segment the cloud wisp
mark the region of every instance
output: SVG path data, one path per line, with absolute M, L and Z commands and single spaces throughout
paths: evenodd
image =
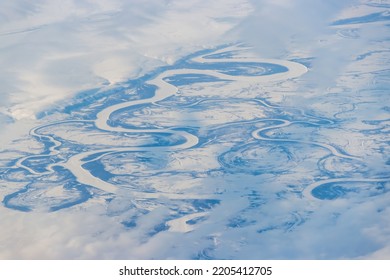
M 1 4 L 0 47 L 0 82 L 1 108 L 0 123 L 14 119 L 15 123 L 8 126 L 0 146 L 5 147 L 0 160 L 0 195 L 2 199 L 0 237 L 0 259 L 294 259 L 389 258 L 389 184 L 384 177 L 388 168 L 386 153 L 386 97 L 383 93 L 385 75 L 378 75 L 387 69 L 385 27 L 374 25 L 335 26 L 331 24 L 340 13 L 352 17 L 344 9 L 355 1 L 206 1 L 199 0 L 183 1 L 56 1 L 42 0 L 32 3 L 20 0 Z M 309 67 L 286 60 L 282 72 L 256 77 L 265 68 L 257 64 L 252 52 L 234 45 L 182 63 L 148 81 L 138 80 L 142 87 L 159 86 L 153 97 L 145 98 L 129 94 L 127 102 L 112 105 L 103 98 L 92 104 L 83 104 L 75 119 L 60 111 L 36 121 L 36 112 L 88 88 L 110 89 L 160 66 L 172 64 L 182 56 L 209 46 L 238 40 L 253 47 L 261 57 L 295 60 Z M 315 200 L 309 186 L 321 186 L 333 196 Z M 220 62 L 232 75 L 223 74 L 206 67 L 217 67 Z M 274 66 L 281 60 L 267 60 L 272 73 Z M 116 188 L 99 188 L 104 182 Z M 137 88 L 131 93 L 150 94 Z M 292 64 L 299 70 L 291 76 Z M 233 75 L 243 70 L 243 79 Z M 369 12 L 364 4 L 359 12 Z M 118 94 L 119 103 L 126 98 Z M 186 69 L 191 63 L 196 69 Z M 25 135 L 33 127 L 30 137 Z M 3 144 L 5 136 L 10 144 Z
M 10 101 L 8 107 L 1 110 L 15 119 L 34 118 L 36 113 L 53 103 L 87 89 L 113 84 L 135 77 L 157 66 L 171 63 L 179 57 L 202 46 L 215 44 L 225 32 L 247 13 L 248 7 L 239 2 L 229 1 L 216 1 L 210 4 L 198 0 L 188 1 L 184 4 L 179 1 L 75 1 L 71 0 L 61 1 L 40 0 L 30 4 L 25 1 L 2 2 L 0 7 L 2 23 L 0 29 L 1 42 L 0 46 L 1 82 L 0 95 Z M 220 21 L 225 15 L 230 20 Z

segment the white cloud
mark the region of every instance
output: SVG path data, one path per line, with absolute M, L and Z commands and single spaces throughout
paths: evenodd
M 0 68 L 0 91 L 2 111 L 19 120 L 15 126 L 8 126 L 1 141 L 18 139 L 36 124 L 27 119 L 43 108 L 87 88 L 101 86 L 106 82 L 117 83 L 145 72 L 158 65 L 169 64 L 188 52 L 235 37 L 255 46 L 262 56 L 293 57 L 295 53 L 305 53 L 316 58 L 312 72 L 301 81 L 301 89 L 310 82 L 318 90 L 333 84 L 341 71 L 350 64 L 350 56 L 360 54 L 367 46 L 367 41 L 382 35 L 376 27 L 362 27 L 359 31 L 360 39 L 340 38 L 335 29 L 328 29 L 329 21 L 350 1 L 252 1 L 253 13 L 226 39 L 221 37 L 252 9 L 245 1 L 141 1 L 34 1 L 1 1 L 0 8 L 3 21 L 0 25 L 0 62 L 7 67 Z M 135 201 L 121 193 L 109 204 L 96 200 L 52 213 L 33 212 L 25 213 L 0 207 L 0 259 L 14 258 L 19 259 L 60 259 L 193 258 L 197 253 L 222 258 L 389 258 L 389 194 L 367 197 L 367 193 L 352 194 L 348 201 L 344 199 L 309 202 L 286 190 L 288 184 L 306 185 L 290 174 L 277 181 L 275 175 L 257 176 L 239 174 L 197 178 L 192 187 L 200 193 L 209 193 L 214 190 L 221 202 L 204 215 L 204 220 L 193 226 L 196 230 L 184 234 L 166 231 L 150 236 L 150 230 L 170 218 L 169 206 L 152 206 L 141 214 L 132 205 Z M 284 104 L 296 108 L 315 109 L 317 113 L 334 115 L 340 111 L 351 96 L 346 96 L 342 99 L 326 99 L 333 111 L 326 107 L 319 93 L 304 97 L 299 91 L 292 93 L 287 81 L 286 92 L 292 96 Z M 324 132 L 330 143 L 347 141 L 352 134 L 318 129 L 318 134 Z M 0 181 L 0 197 L 22 187 Z M 138 213 L 137 228 L 129 229 L 120 224 Z M 271 97 L 278 94 L 279 86 L 271 85 Z M 172 187 L 170 175 L 164 182 L 167 188 Z M 151 178 L 148 182 L 161 185 L 163 181 Z M 31 150 L 34 146 L 26 145 L 22 148 Z M 280 193 L 288 198 L 277 198 Z M 0 116 L 0 125 L 6 120 Z M 383 163 L 374 157 L 377 165 Z M 259 197 L 253 198 L 254 189 Z
M 337 16 L 345 6 L 351 5 L 354 1 L 326 1 L 314 0 L 316 1 L 304 0 L 291 1 L 287 0 L 279 1 L 261 0 L 263 1 L 251 1 L 254 9 L 251 15 L 246 18 L 235 30 L 236 34 L 241 38 L 255 47 L 261 55 L 268 57 L 273 56 L 277 57 L 283 55 L 297 45 L 301 47 L 314 41 L 325 32 L 331 20 Z
M 137 76 L 159 65 L 169 64 L 188 52 L 199 49 L 204 45 L 212 45 L 221 40 L 221 36 L 249 11 L 244 1 L 214 1 L 210 3 L 198 0 L 188 1 L 184 4 L 180 1 L 75 1 L 71 0 L 61 1 L 52 1 L 42 0 L 32 3 L 21 1 L 1 2 L 2 23 L 0 28 L 1 44 L 0 62 L 2 66 L 0 74 L 3 82 L 0 88 L 0 96 L 9 99 L 10 105 L 7 113 L 16 119 L 34 118 L 34 114 L 57 101 L 89 88 L 102 86 L 106 82 L 115 83 Z M 221 17 L 228 17 L 230 20 L 220 21 Z

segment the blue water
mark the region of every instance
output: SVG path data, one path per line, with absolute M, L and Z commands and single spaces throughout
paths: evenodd
M 331 24 L 336 26 L 338 25 L 357 24 L 375 22 L 382 21 L 386 21 L 390 20 L 390 16 L 389 12 L 377 12 L 379 13 L 374 13 L 367 15 L 364 16 L 351 18 L 338 20 Z
M 195 214 L 202 214 L 183 223 L 207 232 L 204 227 L 215 228 L 215 232 L 202 235 L 199 247 L 191 251 L 191 259 L 220 259 L 226 257 L 221 246 L 240 246 L 276 233 L 288 234 L 303 226 L 315 210 L 308 201 L 317 200 L 324 203 L 341 199 L 361 202 L 387 193 L 390 188 L 386 180 L 389 176 L 390 159 L 385 160 L 387 166 L 373 167 L 344 150 L 346 143 L 335 143 L 325 136 L 327 131 L 338 133 L 355 130 L 367 137 L 381 135 L 384 144 L 377 150 L 383 155 L 388 155 L 387 120 L 372 120 L 368 117 L 359 121 L 365 128 L 347 128 L 353 118 L 349 115 L 365 105 L 363 92 L 356 103 L 347 92 L 337 93 L 343 99 L 329 99 L 340 107 L 335 112 L 319 114 L 310 104 L 293 107 L 287 89 L 281 87 L 283 101 L 274 104 L 269 97 L 277 93 L 267 91 L 265 84 L 255 85 L 249 84 L 240 89 L 231 90 L 229 79 L 222 80 L 206 74 L 198 74 L 199 70 L 213 70 L 234 77 L 245 76 L 251 77 L 285 73 L 289 70 L 282 65 L 254 62 L 220 62 L 196 63 L 190 59 L 203 54 L 205 59 L 233 58 L 239 51 L 224 51 L 215 55 L 216 48 L 191 54 L 172 65 L 159 68 L 137 79 L 129 80 L 110 90 L 95 89 L 81 93 L 74 98 L 38 115 L 42 126 L 32 131 L 38 135 L 29 137 L 40 147 L 20 154 L 21 162 L 14 158 L 0 167 L 0 180 L 13 186 L 2 201 L 4 207 L 21 212 L 42 211 L 47 212 L 60 211 L 77 206 L 81 207 L 92 198 L 98 198 L 107 210 L 106 214 L 129 232 L 137 231 L 145 218 L 162 208 L 167 213 L 153 220 L 141 235 L 142 243 L 170 231 L 169 221 Z M 164 81 L 179 88 L 179 92 L 157 102 L 132 106 L 115 111 L 108 121 L 109 126 L 133 130 L 125 132 L 104 131 L 96 128 L 93 122 L 100 111 L 113 105 L 153 97 L 157 89 L 147 83 L 165 71 L 184 68 L 188 73 L 166 77 Z M 80 160 L 83 168 L 93 176 L 118 188 L 118 193 L 108 193 L 95 186 L 88 186 L 78 182 L 75 175 L 60 165 L 67 162 L 71 157 L 86 152 L 93 153 Z M 337 21 L 333 25 L 389 20 L 384 13 Z M 375 91 L 370 89 L 366 96 L 384 96 L 387 92 L 386 75 L 379 76 Z M 345 182 L 319 184 L 306 198 L 304 190 L 313 183 L 336 178 L 346 178 Z M 187 132 L 199 141 L 188 149 L 174 148 L 186 143 L 186 138 L 176 132 Z M 242 237 L 240 241 L 224 239 L 221 245 L 216 240 L 226 233 Z M 312 68 L 314 58 L 307 57 L 293 60 Z M 368 52 L 358 55 L 357 60 L 363 60 L 377 52 Z M 357 178 L 375 178 L 378 182 L 360 182 Z M 68 135 L 77 132 L 84 137 L 76 140 Z M 112 143 L 98 143 L 108 136 Z M 329 144 L 336 152 L 324 147 L 321 143 Z M 195 236 L 199 233 L 186 232 L 184 236 Z M 385 103 L 378 110 L 389 111 Z M 137 129 L 155 129 L 139 133 Z M 196 69 L 197 73 L 191 74 L 189 69 Z M 277 207 L 275 213 L 268 210 Z
M 179 74 L 181 75 L 177 75 L 166 78 L 164 80 L 176 86 L 180 86 L 187 85 L 195 83 L 208 83 L 210 82 L 225 81 L 208 75 L 194 74 Z
M 208 171 L 207 173 L 221 172 L 229 174 L 247 174 L 255 176 L 267 174 L 281 174 L 293 172 L 298 160 L 295 150 L 289 150 L 294 141 L 289 141 L 290 135 L 267 136 L 269 132 L 273 132 L 272 126 L 282 124 L 285 119 L 292 121 L 306 119 L 311 122 L 301 121 L 301 125 L 309 127 L 327 126 L 333 124 L 332 120 L 316 117 L 314 112 L 303 115 L 301 111 L 287 108 L 265 106 L 265 101 L 258 103 L 272 120 L 263 121 L 262 125 L 271 127 L 260 131 L 258 135 L 271 140 L 260 145 L 257 141 L 243 142 L 242 139 L 251 137 L 250 132 L 253 128 L 253 124 L 242 122 L 233 122 L 227 126 L 210 128 L 207 135 L 199 134 L 200 123 L 194 122 L 194 127 L 185 126 L 173 128 L 173 131 L 186 131 L 199 137 L 199 144 L 195 147 L 206 147 L 211 143 L 210 139 L 215 138 L 218 144 L 218 138 L 228 137 L 235 143 L 229 151 L 222 152 L 218 158 L 221 167 Z M 92 133 L 95 129 L 92 124 L 83 123 L 83 120 L 93 119 L 97 112 L 107 107 L 122 102 L 149 98 L 154 95 L 156 87 L 147 84 L 148 80 L 153 78 L 163 71 L 181 68 L 203 70 L 213 70 L 233 76 L 243 76 L 269 75 L 286 72 L 287 68 L 276 64 L 252 62 L 228 62 L 196 63 L 189 59 L 200 54 L 207 54 L 207 51 L 202 51 L 182 59 L 172 66 L 160 68 L 135 80 L 130 80 L 116 89 L 112 89 L 106 92 L 96 89 L 80 93 L 74 100 L 74 104 L 65 104 L 62 109 L 56 108 L 60 112 L 76 116 L 80 119 L 80 123 L 63 122 L 68 126 L 75 125 L 86 128 Z M 21 163 L 38 173 L 48 172 L 48 165 L 63 161 L 67 157 L 92 148 L 74 143 L 50 133 L 51 123 L 35 131 L 41 135 L 35 139 L 43 144 L 43 150 L 41 154 L 26 159 Z M 153 110 L 154 104 L 144 104 L 121 109 L 112 114 L 108 123 L 114 127 L 120 127 L 129 129 L 150 128 L 159 128 L 155 126 L 140 127 L 127 122 L 142 110 Z M 210 105 L 220 104 L 222 109 L 225 100 L 191 99 L 186 100 L 186 97 L 171 96 L 160 103 L 179 108 L 183 102 L 193 114 L 207 110 Z M 135 131 L 126 135 L 148 136 L 150 142 L 136 146 L 143 148 L 164 147 L 185 144 L 185 139 L 176 137 L 171 133 L 139 133 Z M 101 161 L 104 157 L 104 152 L 97 152 L 83 159 L 86 163 L 82 166 L 96 177 L 105 181 L 115 182 L 117 176 L 110 173 Z M 196 83 L 206 83 L 221 81 L 213 76 L 198 74 L 182 74 L 168 77 L 164 80 L 178 87 L 186 86 Z M 33 210 L 31 206 L 19 205 L 13 199 L 21 195 L 30 197 L 31 183 L 24 188 L 9 195 L 4 199 L 4 206 L 24 211 Z M 322 199 L 335 199 L 344 195 L 347 191 L 341 188 L 331 188 L 326 185 L 313 191 L 313 195 Z M 80 185 L 69 176 L 67 180 L 72 181 L 75 189 L 79 190 L 83 197 L 70 202 L 66 200 L 59 206 L 53 206 L 49 209 L 57 210 L 77 204 L 86 200 L 85 187 Z M 160 174 L 159 169 L 164 167 L 155 164 L 148 159 L 138 156 L 133 158 L 134 162 L 148 165 L 150 170 L 156 170 L 155 174 Z M 335 24 L 341 24 L 386 18 L 383 14 L 374 14 L 367 17 L 336 22 Z M 206 59 L 230 58 L 238 53 L 229 51 L 205 56 Z M 22 169 L 3 171 L 3 178 L 11 180 L 13 172 L 27 172 Z M 50 155 L 55 144 L 52 140 L 60 141 L 60 146 L 54 148 L 61 156 Z M 296 61 L 310 66 L 312 58 L 296 59 Z M 333 174 L 323 166 L 318 164 L 319 170 L 329 176 Z M 41 118 L 47 118 L 56 111 L 42 113 Z M 230 98 L 231 104 L 243 102 L 245 100 Z M 124 94 L 124 90 L 134 89 L 135 94 Z M 251 202 L 254 208 L 261 204 Z M 276 136 L 278 143 L 271 143 Z M 63 153 L 64 148 L 69 148 L 69 152 Z M 192 207 L 199 208 L 199 202 Z M 125 160 L 118 157 L 119 162 Z M 94 109 L 88 109 L 92 104 Z M 119 138 L 122 133 L 117 133 Z M 45 181 L 45 176 L 40 179 Z M 190 172 L 196 176 L 196 172 Z M 18 176 L 22 173 L 14 173 Z M 137 176 L 143 176 L 140 172 Z
M 27 184 L 25 188 L 5 196 L 2 202 L 4 206 L 8 208 L 25 212 L 30 212 L 37 208 L 39 209 L 43 208 L 49 211 L 56 211 L 74 206 L 75 205 L 86 202 L 88 200 L 92 197 L 89 186 L 88 186 L 75 182 L 75 177 L 67 171 L 62 168 L 57 168 L 57 172 L 62 175 L 57 180 L 53 180 L 49 178 L 45 181 L 39 180 Z M 65 197 L 53 197 L 45 195 L 45 191 L 50 190 L 50 187 L 57 187 L 60 186 L 67 193 Z
M 352 190 L 344 187 L 338 184 L 330 183 L 329 184 L 325 184 L 316 188 L 312 191 L 313 196 L 324 200 L 332 200 L 343 197 L 350 192 L 354 191 Z
M 187 68 L 206 70 L 215 70 L 225 74 L 236 76 L 256 76 L 271 75 L 277 73 L 281 73 L 289 71 L 285 66 L 274 64 L 269 63 L 251 62 L 220 62 L 218 63 L 189 63 Z

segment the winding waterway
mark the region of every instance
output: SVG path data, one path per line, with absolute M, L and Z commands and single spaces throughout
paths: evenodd
M 166 187 L 159 189 L 149 186 L 147 180 L 153 177 L 157 185 L 163 178 L 177 174 L 174 163 L 185 170 L 179 174 L 195 174 L 194 182 L 206 174 L 248 174 L 253 177 L 266 175 L 281 176 L 298 172 L 300 164 L 311 156 L 303 158 L 298 148 L 315 149 L 319 154 L 312 157 L 318 164 L 331 157 L 336 158 L 343 164 L 358 165 L 363 160 L 358 156 L 348 153 L 338 146 L 323 139 L 317 141 L 292 135 L 283 130 L 299 128 L 312 130 L 333 125 L 337 120 L 308 114 L 303 110 L 272 104 L 261 98 L 239 98 L 233 95 L 234 90 L 253 84 L 277 83 L 298 78 L 308 71 L 307 67 L 297 62 L 282 60 L 258 59 L 228 55 L 241 49 L 234 46 L 201 53 L 180 61 L 171 67 L 162 69 L 133 83 L 147 88 L 151 93 L 112 103 L 103 103 L 91 118 L 66 119 L 41 125 L 31 130 L 30 135 L 44 147 L 41 154 L 31 154 L 20 157 L 8 168 L 2 171 L 3 179 L 12 181 L 25 182 L 25 187 L 4 197 L 3 206 L 22 211 L 31 211 L 35 209 L 34 202 L 39 201 L 53 211 L 83 203 L 97 195 L 109 197 L 124 196 L 134 201 L 150 199 L 156 200 L 163 199 L 191 201 L 191 210 L 174 214 L 164 222 L 169 231 L 188 232 L 194 230 L 194 224 L 207 218 L 213 208 L 221 199 L 217 191 L 206 192 L 186 191 L 193 184 L 182 180 L 182 189 Z M 321 169 L 314 168 L 315 175 L 301 186 L 303 197 L 310 201 L 336 199 L 348 193 L 349 183 L 361 184 L 388 182 L 390 177 L 364 178 L 360 176 L 331 178 L 323 175 L 332 173 L 321 163 Z M 50 192 L 51 186 L 61 186 L 67 195 L 60 191 Z M 79 139 L 69 138 L 72 133 L 85 136 Z M 199 89 L 190 89 L 190 95 L 185 91 L 193 85 L 199 85 Z M 213 148 L 216 154 L 207 154 L 207 148 Z M 108 158 L 115 159 L 119 164 L 113 165 Z M 337 183 L 344 183 L 344 188 L 333 186 Z M 218 166 L 207 167 L 214 160 Z M 231 142 L 225 139 L 231 133 Z M 203 166 L 206 171 L 198 172 Z M 241 131 L 236 136 L 234 130 Z M 182 124 L 180 119 L 186 117 Z M 205 97 L 205 89 L 209 91 Z

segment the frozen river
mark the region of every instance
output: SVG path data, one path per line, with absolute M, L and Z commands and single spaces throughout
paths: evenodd
M 98 214 L 116 225 L 120 232 L 112 235 L 131 239 L 135 246 L 152 248 L 123 252 L 112 257 L 217 259 L 232 258 L 298 258 L 305 257 L 326 258 L 351 257 L 371 252 L 364 246 L 355 252 L 349 247 L 341 253 L 335 250 L 316 255 L 304 252 L 304 244 L 299 239 L 324 229 L 324 234 L 330 234 L 329 227 L 340 222 L 346 226 L 350 209 L 362 206 L 380 214 L 389 189 L 388 128 L 389 119 L 382 118 L 362 120 L 366 127 L 357 127 L 354 115 L 366 103 L 383 98 L 381 90 L 376 88 L 366 101 L 362 91 L 355 101 L 348 92 L 329 110 L 314 110 L 317 104 L 327 106 L 326 99 L 319 96 L 316 104 L 305 105 L 298 102 L 283 102 L 296 81 L 310 71 L 310 63 L 306 60 L 282 60 L 257 58 L 241 45 L 226 45 L 192 54 L 169 66 L 160 68 L 137 79 L 130 80 L 107 91 L 97 90 L 81 94 L 65 105 L 61 105 L 41 114 L 38 127 L 32 128 L 27 139 L 35 151 L 22 153 L 14 149 L 1 150 L 0 178 L 3 186 L 8 186 L 2 201 L 3 206 L 13 211 L 44 215 L 55 213 L 85 213 L 94 217 L 96 206 L 105 210 Z M 383 200 L 376 209 L 366 201 Z M 259 249 L 270 242 L 274 244 L 263 252 Z M 279 93 L 269 93 L 269 88 L 280 89 Z M 163 241 L 177 239 L 176 244 Z M 291 240 L 299 240 L 291 247 Z M 307 242 L 317 243 L 310 237 Z

